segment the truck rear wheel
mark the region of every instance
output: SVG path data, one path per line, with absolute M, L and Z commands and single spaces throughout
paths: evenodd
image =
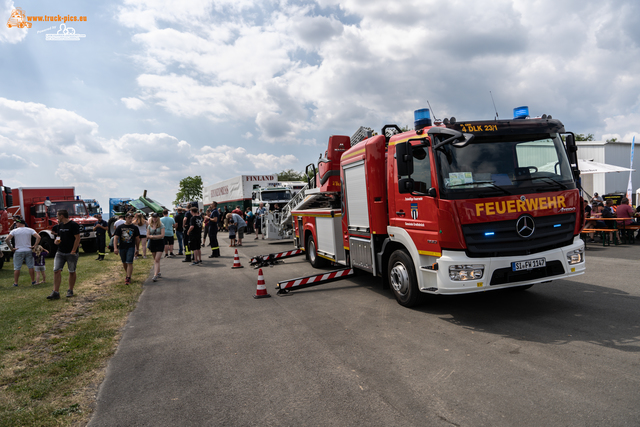
M 309 235 L 307 239 L 306 251 L 309 261 L 314 268 L 318 268 L 323 267 L 327 265 L 327 260 L 319 256 L 318 257 L 316 245 L 314 240 L 313 235 Z
M 388 280 L 397 301 L 400 305 L 407 307 L 412 307 L 423 301 L 423 294 L 419 291 L 415 269 L 410 255 L 404 250 L 399 249 L 394 251 L 389 258 L 388 269 Z
M 57 245 L 55 245 L 53 241 L 49 235 L 43 233 L 41 239 L 40 245 L 46 250 L 48 251 L 48 257 L 52 258 L 54 257 L 56 253 L 58 248 Z

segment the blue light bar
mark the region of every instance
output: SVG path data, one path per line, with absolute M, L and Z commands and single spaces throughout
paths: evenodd
M 561 224 L 555 224 L 554 227 L 555 228 L 561 227 Z
M 493 232 L 485 232 L 485 236 L 492 236 L 496 233 Z
M 428 126 L 432 125 L 431 117 L 430 116 L 430 112 L 428 108 L 416 110 L 414 112 L 414 124 L 415 130 L 418 130 Z
M 529 110 L 528 106 L 520 106 L 522 107 L 517 107 L 513 109 L 514 117 L 514 119 L 523 119 L 529 117 Z

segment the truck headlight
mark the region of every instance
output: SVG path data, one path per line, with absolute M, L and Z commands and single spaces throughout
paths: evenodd
M 578 249 L 567 253 L 567 256 L 568 264 L 571 265 L 580 263 L 584 261 L 584 250 L 582 249 Z
M 451 280 L 456 281 L 460 281 L 477 280 L 483 278 L 484 269 L 484 265 L 454 265 L 449 267 L 449 275 Z

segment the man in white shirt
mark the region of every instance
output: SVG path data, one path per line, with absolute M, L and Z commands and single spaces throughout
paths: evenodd
M 27 226 L 22 218 L 15 218 L 16 228 L 9 233 L 14 241 L 14 245 L 11 245 L 10 240 L 8 241 L 11 249 L 14 253 L 13 255 L 14 269 L 14 282 L 13 286 L 17 288 L 23 262 L 26 262 L 31 279 L 31 284 L 36 285 L 35 279 L 34 262 L 32 254 L 33 247 L 39 244 L 41 237 L 32 229 Z M 31 240 L 32 236 L 36 238 L 35 244 L 31 245 Z

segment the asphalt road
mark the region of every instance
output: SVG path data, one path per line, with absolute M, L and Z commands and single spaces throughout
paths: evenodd
M 263 270 L 270 298 L 255 300 L 257 271 L 248 266 L 249 256 L 289 249 L 291 245 L 249 240 L 239 251 L 242 269 L 233 270 L 233 249 L 223 247 L 223 257 L 192 267 L 178 259 L 163 260 L 161 280 L 147 283 L 138 306 L 129 319 L 119 348 L 109 365 L 90 426 L 268 426 L 636 426 L 640 424 L 640 268 L 640 244 L 606 248 L 591 245 L 587 253 L 588 273 L 578 278 L 538 285 L 525 292 L 502 291 L 455 297 L 435 297 L 418 309 L 406 309 L 397 304 L 390 290 L 382 290 L 381 281 L 366 275 L 276 297 L 275 282 L 314 273 L 303 257 L 288 259 L 285 264 Z

